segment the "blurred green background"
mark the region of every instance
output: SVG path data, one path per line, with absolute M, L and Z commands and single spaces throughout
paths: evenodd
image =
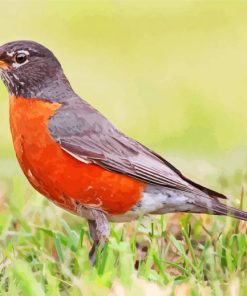
M 239 204 L 240 190 L 247 185 L 247 126 L 246 122 L 247 104 L 247 1 L 230 0 L 226 1 L 175 0 L 155 1 L 126 0 L 48 1 L 0 0 L 0 44 L 19 39 L 35 40 L 45 45 L 53 51 L 63 66 L 64 70 L 76 92 L 107 116 L 121 130 L 159 152 L 187 175 L 199 182 L 234 197 L 229 203 L 247 210 L 247 200 L 245 195 L 243 205 Z M 105 268 L 92 269 L 87 261 L 89 246 L 87 221 L 75 217 L 53 205 L 34 191 L 24 178 L 14 155 L 8 121 L 8 95 L 4 85 L 0 83 L 0 284 L 0 293 L 9 290 L 8 295 L 44 295 L 39 291 L 49 291 L 45 295 L 70 295 L 107 295 L 102 287 L 110 287 L 115 277 L 118 284 L 131 277 L 148 294 L 156 294 L 154 288 L 147 290 L 147 283 L 154 282 L 178 286 L 184 279 L 195 286 L 194 295 L 199 295 L 198 277 L 203 286 L 212 286 L 215 291 L 214 295 L 229 295 L 219 291 L 222 284 L 222 292 L 228 283 L 232 295 L 246 295 L 246 226 L 232 219 L 186 216 L 180 221 L 178 216 L 165 215 L 158 220 L 156 226 L 138 224 L 111 225 L 112 231 L 109 252 L 104 254 Z M 144 239 L 151 241 L 150 256 L 137 274 L 148 281 L 139 281 L 133 270 L 136 253 L 134 248 L 137 232 L 140 236 L 140 242 Z M 187 236 L 192 238 L 199 264 L 193 263 L 200 272 L 197 276 L 188 264 L 187 254 L 196 254 L 187 248 L 188 242 L 180 233 L 190 225 Z M 173 275 L 175 264 L 166 269 L 170 261 L 183 266 L 183 271 Z M 173 245 L 182 248 L 179 258 L 173 257 L 174 251 Z M 243 294 L 233 291 L 231 282 L 238 287 L 242 285 Z M 130 295 L 141 295 L 140 289 Z M 174 234 L 174 239 L 167 239 L 170 233 Z M 193 295 L 183 292 L 174 295 Z M 79 289 L 82 293 L 73 293 L 74 289 Z M 30 293 L 19 293 L 28 289 Z M 205 227 L 210 230 L 205 235 Z
M 1 11 L 0 25 L 1 29 L 0 43 L 21 39 L 35 40 L 45 45 L 53 51 L 63 65 L 64 70 L 76 92 L 102 112 L 118 127 L 129 135 L 160 152 L 189 175 L 200 175 L 208 169 L 209 175 L 215 171 L 224 172 L 245 168 L 246 160 L 247 126 L 246 122 L 247 94 L 246 84 L 247 78 L 247 3 L 243 1 L 112 1 L 105 0 L 91 1 L 0 1 Z M 1 82 L 0 87 L 0 169 L 5 175 L 16 168 L 8 123 L 8 94 Z M 193 164 L 192 159 L 201 160 Z

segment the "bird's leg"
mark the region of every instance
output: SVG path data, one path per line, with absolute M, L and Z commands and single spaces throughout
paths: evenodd
M 88 222 L 90 235 L 93 241 L 93 245 L 89 253 L 89 257 L 92 264 L 93 265 L 95 265 L 96 261 L 96 247 L 99 246 L 102 250 L 109 237 L 110 233 L 110 229 L 109 224 L 107 217 L 103 212 L 96 210 L 91 210 L 92 215 L 94 219 L 95 220 L 89 220 Z
M 96 262 L 96 247 L 99 243 L 99 239 L 97 233 L 97 229 L 96 222 L 93 220 L 88 220 L 89 230 L 90 236 L 93 241 L 93 244 L 91 249 L 89 253 L 89 258 L 92 265 L 94 266 Z

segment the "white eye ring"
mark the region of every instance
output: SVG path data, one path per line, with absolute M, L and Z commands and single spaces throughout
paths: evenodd
M 14 57 L 15 62 L 19 64 L 22 64 L 26 62 L 27 58 L 27 56 L 23 53 L 17 53 Z
M 15 68 L 17 68 L 21 66 L 22 65 L 26 64 L 28 61 L 29 52 L 24 50 L 19 50 L 13 57 L 14 63 L 11 65 Z

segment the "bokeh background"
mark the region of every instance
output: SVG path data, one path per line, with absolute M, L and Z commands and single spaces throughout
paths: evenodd
M 53 51 L 60 61 L 74 89 L 79 94 L 104 114 L 120 129 L 163 155 L 178 168 L 198 182 L 222 191 L 236 197 L 230 202 L 239 207 L 240 192 L 247 180 L 246 168 L 247 162 L 247 125 L 246 121 L 247 103 L 247 2 L 234 0 L 222 1 L 199 0 L 163 1 L 98 0 L 68 1 L 26 1 L 0 0 L 0 44 L 14 40 L 23 39 L 34 40 L 45 45 Z M 43 198 L 32 189 L 25 179 L 14 156 L 8 122 L 8 95 L 4 85 L 0 82 L 0 246 L 4 251 L 0 256 L 0 271 L 5 261 L 11 266 L 10 271 L 20 278 L 20 283 L 30 278 L 30 284 L 35 283 L 34 277 L 28 268 L 31 263 L 46 266 L 55 260 L 55 267 L 60 257 L 57 233 L 61 236 L 65 229 L 67 240 L 77 236 L 67 225 L 67 221 L 78 236 L 82 225 L 87 232 L 87 224 L 59 209 Z M 38 278 L 44 276 L 43 282 L 55 283 L 49 277 L 48 269 L 39 267 Z M 71 258 L 76 255 L 69 249 L 68 244 L 62 248 L 69 267 Z M 78 262 L 87 256 L 87 248 L 84 256 L 78 255 Z M 19 290 L 12 285 L 13 293 L 18 296 Z M 20 265 L 16 265 L 16 257 L 21 258 Z M 55 237 L 55 248 L 53 239 L 48 239 L 49 234 Z M 214 227 L 215 238 L 220 230 Z M 40 235 L 41 229 L 48 236 Z M 246 197 L 243 208 L 247 208 Z M 130 238 L 134 230 L 128 231 Z M 72 280 L 73 285 L 80 282 Z M 33 285 L 33 291 L 39 291 Z M 102 277 L 97 284 L 103 282 Z M 95 280 L 93 273 L 93 288 Z M 175 218 L 175 225 L 179 224 Z M 146 276 L 150 280 L 148 272 Z
M 201 167 L 212 175 L 216 167 L 219 172 L 230 173 L 235 169 L 244 169 L 246 165 L 247 126 L 246 122 L 247 94 L 246 86 L 247 74 L 247 20 L 246 15 L 247 3 L 243 1 L 132 1 L 6 1 L 0 0 L 1 12 L 0 24 L 1 28 L 0 44 L 13 40 L 26 39 L 38 41 L 51 49 L 59 59 L 75 90 L 109 118 L 122 130 L 147 145 L 159 151 L 188 174 L 200 177 Z M 1 173 L 8 174 L 10 165 L 16 166 L 8 124 L 8 95 L 2 83 L 0 89 L 0 165 Z M 192 166 L 192 159 L 202 160 Z

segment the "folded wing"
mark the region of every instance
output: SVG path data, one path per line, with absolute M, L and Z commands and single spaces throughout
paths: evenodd
M 89 105 L 79 100 L 72 108 L 68 105 L 61 107 L 53 117 L 49 120 L 49 130 L 51 135 L 57 143 L 59 143 L 62 149 L 77 159 L 83 162 L 92 163 L 96 164 L 108 170 L 124 174 L 147 183 L 159 185 L 191 193 L 197 195 L 201 195 L 205 194 L 215 198 L 227 198 L 221 194 L 196 183 L 187 178 L 178 170 L 168 162 L 164 158 L 132 139 L 127 137 L 116 129 L 113 126 L 109 121 Z

